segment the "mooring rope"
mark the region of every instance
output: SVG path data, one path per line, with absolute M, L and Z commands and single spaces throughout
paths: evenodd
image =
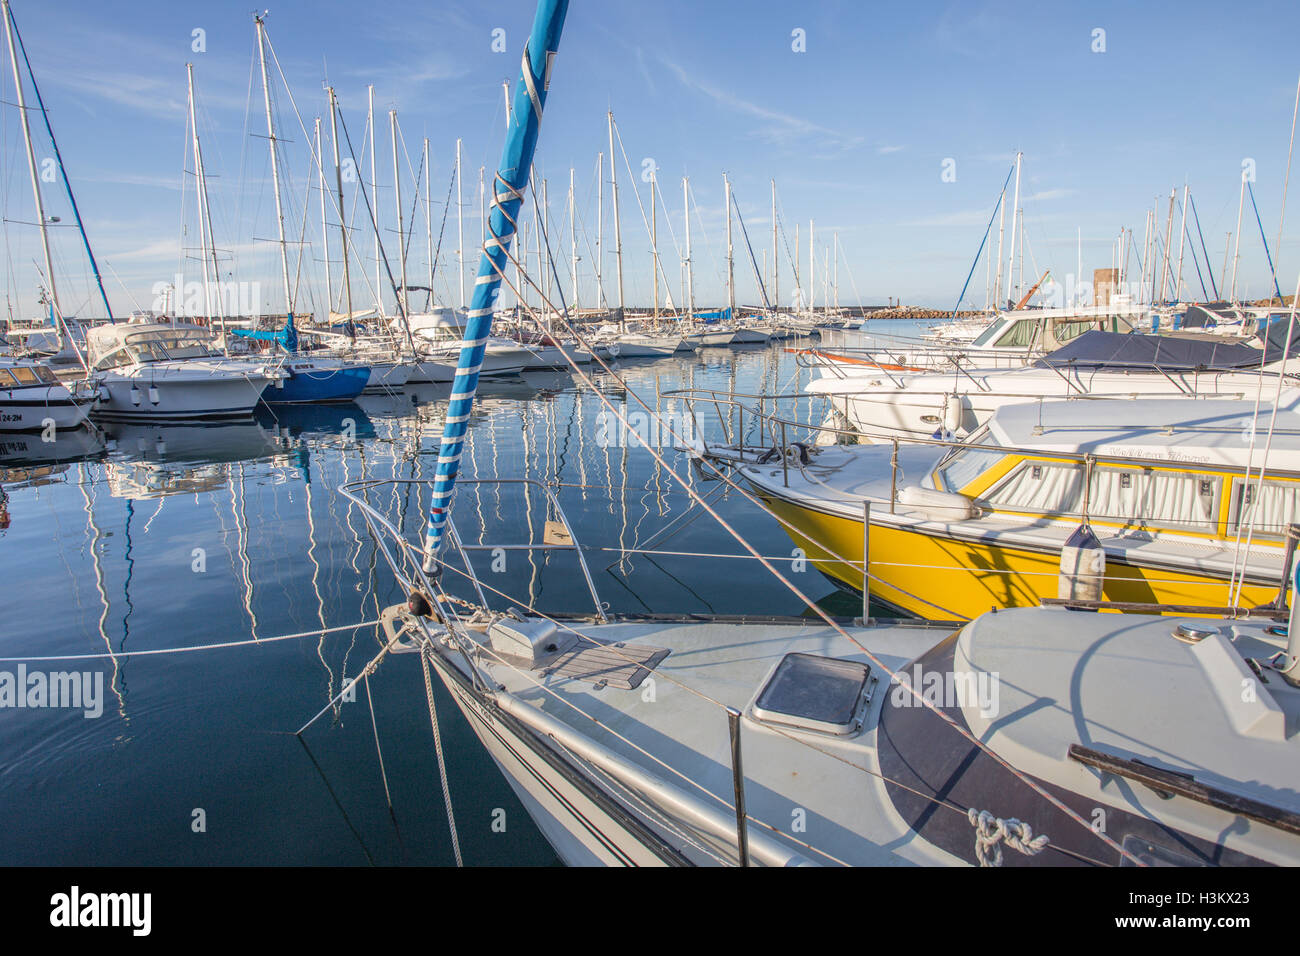
M 134 650 L 126 652 L 66 655 L 28 656 L 0 656 L 0 662 L 49 662 L 104 659 L 115 659 L 124 657 L 150 656 L 225 649 L 267 644 L 359 629 L 380 624 L 379 618 L 353 624 L 312 630 L 289 634 L 222 643 L 156 649 Z
M 422 646 L 420 654 L 426 695 L 434 740 L 440 778 L 454 855 L 457 867 L 464 867 L 459 843 L 458 834 L 450 793 L 443 746 L 441 740 L 438 720 L 432 686 L 428 657 L 430 652 L 426 636 L 426 646 Z

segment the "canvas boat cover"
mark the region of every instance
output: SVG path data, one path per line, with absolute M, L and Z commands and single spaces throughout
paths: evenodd
M 1199 338 L 1091 330 L 1039 360 L 1037 367 L 1080 367 L 1100 369 L 1203 370 L 1227 370 L 1257 368 L 1300 353 L 1300 322 L 1293 331 L 1288 348 L 1287 337 L 1290 322 L 1277 322 L 1269 325 L 1249 343 Z

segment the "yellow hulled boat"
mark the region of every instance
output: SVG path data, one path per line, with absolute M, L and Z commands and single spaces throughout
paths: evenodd
M 1300 410 L 1256 411 L 1252 402 L 1181 399 L 1136 403 L 1113 401 L 1062 401 L 1005 407 L 967 442 L 953 448 L 931 445 L 901 446 L 895 459 L 890 445 L 814 447 L 774 463 L 745 462 L 738 468 L 815 568 L 853 588 L 862 588 L 864 544 L 868 542 L 871 597 L 916 615 L 973 617 L 993 608 L 1031 606 L 1058 595 L 1062 549 L 1081 524 L 1088 524 L 1106 554 L 1101 596 L 1107 601 L 1199 607 L 1258 606 L 1275 600 L 1282 575 L 1287 527 L 1300 519 Z M 865 530 L 865 505 L 870 505 L 870 533 Z

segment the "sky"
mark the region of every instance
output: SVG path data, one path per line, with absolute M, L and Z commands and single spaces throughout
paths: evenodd
M 845 304 L 903 303 L 954 308 L 1017 152 L 1021 152 L 1025 285 L 1045 271 L 1072 284 L 1081 243 L 1084 276 L 1111 264 L 1121 228 L 1133 229 L 1132 271 L 1152 208 L 1163 243 L 1171 190 L 1190 186 L 1216 282 L 1237 263 L 1239 299 L 1271 294 L 1270 272 L 1249 198 L 1236 236 L 1242 165 L 1246 164 L 1283 293 L 1293 293 L 1300 264 L 1300 210 L 1292 210 L 1276 248 L 1300 60 L 1294 52 L 1300 9 L 1295 3 L 890 3 L 758 0 L 573 1 L 569 8 L 539 143 L 533 188 L 549 197 L 548 234 L 565 300 L 572 300 L 568 200 L 570 169 L 574 169 L 579 305 L 596 302 L 597 154 L 609 151 L 606 113 L 614 112 L 627 304 L 648 305 L 653 299 L 649 169 L 662 192 L 658 225 L 664 300 L 682 301 L 683 177 L 689 177 L 695 297 L 700 307 L 726 302 L 723 177 L 729 176 L 754 256 L 772 295 L 771 181 L 778 194 L 780 300 L 789 303 L 797 224 L 802 285 Z M 14 0 L 12 6 L 114 313 L 160 307 L 162 292 L 180 274 L 192 300 L 203 274 L 187 111 L 186 63 L 194 63 L 196 108 L 221 280 L 267 313 L 285 309 L 264 109 L 252 10 L 240 2 Z M 379 231 L 396 274 L 397 230 L 388 110 L 397 110 L 409 285 L 427 284 L 429 231 L 438 247 L 437 302 L 456 306 L 456 207 L 444 206 L 461 138 L 465 247 L 478 243 L 478 169 L 491 176 L 505 134 L 502 81 L 514 82 L 535 6 L 527 0 L 355 3 L 283 1 L 265 16 L 296 312 L 343 307 L 341 239 L 332 199 L 323 230 L 311 141 L 315 116 L 323 116 L 327 190 L 335 188 L 325 85 L 335 86 L 342 116 L 341 151 L 368 183 L 367 92 L 375 87 Z M 43 260 L 8 51 L 0 80 L 0 202 L 5 222 L 4 285 L 8 315 L 34 318 Z M 104 313 L 60 181 L 41 185 L 55 253 L 55 282 L 65 315 Z M 345 183 L 353 309 L 375 301 L 374 230 L 356 183 Z M 996 219 L 962 305 L 983 307 L 999 230 Z M 735 224 L 737 299 L 761 300 L 739 222 Z M 605 186 L 602 270 L 606 297 L 617 297 L 609 186 Z M 38 112 L 30 110 L 38 165 L 53 155 Z M 1201 296 L 1190 252 L 1183 281 Z M 325 293 L 325 237 L 330 243 L 332 291 Z M 420 164 L 424 138 L 430 141 L 431 175 Z M 1182 212 L 1171 224 L 1177 250 Z M 816 237 L 810 281 L 809 229 Z

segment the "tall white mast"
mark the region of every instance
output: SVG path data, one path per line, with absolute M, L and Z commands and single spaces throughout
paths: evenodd
M 1176 189 L 1171 189 L 1168 209 L 1164 256 L 1163 255 L 1159 289 L 1159 299 L 1163 302 L 1166 292 L 1168 273 L 1171 263 L 1172 249 L 1171 245 L 1172 235 L 1172 223 L 1174 207 L 1176 196 Z
M 572 310 L 575 318 L 579 310 L 578 297 L 579 299 L 578 255 L 576 241 L 575 201 L 575 169 L 570 167 L 569 206 L 568 212 L 570 227 L 572 278 Z
M 1000 313 L 1003 309 L 1004 296 L 1002 292 L 1003 262 L 1002 256 L 1004 245 L 1005 223 L 1005 207 L 1006 191 L 1004 187 L 1000 196 L 998 207 L 999 215 L 999 224 L 997 262 L 997 268 L 993 286 L 993 297 L 995 310 Z
M 1008 254 L 1007 271 L 1007 288 L 1009 292 L 1012 288 L 1012 273 L 1014 261 L 1020 213 L 1019 208 L 1021 170 L 1023 152 L 1018 151 L 1016 157 L 1016 169 L 1012 208 L 1013 212 L 1011 235 L 1012 243 Z M 1076 289 L 1082 283 L 1082 275 L 1076 279 Z M 1014 297 L 1018 300 L 1020 295 L 1018 289 Z M 1020 279 L 1023 283 L 1023 275 Z
M 462 141 L 459 137 L 456 142 L 456 181 L 458 242 L 457 255 L 460 305 L 463 310 L 466 306 L 464 272 L 463 213 L 462 200 L 462 176 L 461 149 Z
M 689 181 L 687 177 L 683 177 L 684 218 L 685 224 L 685 261 L 687 285 L 687 304 L 693 320 L 695 315 L 695 304 L 693 286 L 693 263 L 691 249 L 689 195 Z
M 795 288 L 791 307 L 797 310 L 803 303 L 803 290 L 800 273 L 801 251 L 800 224 L 795 222 L 795 252 L 793 266 Z
M 337 195 L 340 217 L 341 249 L 343 269 L 343 278 L 345 297 L 344 302 L 347 313 L 347 328 L 352 328 L 351 321 L 353 306 L 351 293 L 349 263 L 350 255 L 348 231 L 346 222 L 342 171 L 337 124 L 338 107 L 334 88 L 330 87 L 328 91 L 331 114 L 331 136 L 333 143 Z
M 45 265 L 45 281 L 55 313 L 61 316 L 48 233 L 48 228 L 39 181 L 39 173 L 33 145 L 24 89 L 16 54 L 13 27 L 9 2 L 3 0 L 3 11 L 9 52 L 14 77 L 17 101 L 24 137 L 37 217 L 40 229 Z
M 827 311 L 830 303 L 829 286 L 829 275 L 830 271 L 829 264 L 829 260 L 830 250 L 823 250 L 823 312 Z
M 368 88 L 368 114 L 370 133 L 370 146 L 371 204 L 375 221 L 374 250 L 376 310 L 379 317 L 383 317 L 383 275 L 380 246 L 379 216 L 380 214 L 377 193 L 377 168 L 376 149 L 377 129 L 375 125 L 374 88 L 371 84 Z
M 735 320 L 735 299 L 731 204 L 731 189 L 729 178 L 724 173 L 724 188 L 727 223 L 726 229 L 728 305 L 731 319 Z
M 808 290 L 808 310 L 810 314 L 814 311 L 815 299 L 815 243 L 814 222 L 810 218 L 809 239 L 809 261 Z
M 598 154 L 597 181 L 597 229 L 595 249 L 595 274 L 597 287 L 598 309 L 607 309 L 607 301 L 603 290 L 602 269 L 603 215 L 603 152 Z
M 832 285 L 834 292 L 834 307 L 837 314 L 839 311 L 840 305 L 838 293 L 838 231 L 833 234 L 833 247 L 834 251 L 833 260 L 833 278 Z
M 539 213 L 540 227 L 538 231 L 538 266 L 542 270 L 543 286 L 543 296 L 542 309 L 547 325 L 547 331 L 551 331 L 552 302 L 554 301 L 552 293 L 552 252 L 550 243 L 549 200 L 548 180 L 544 178 L 542 182 L 542 201 Z
M 611 110 L 608 115 L 609 142 L 611 161 L 611 180 L 615 234 L 618 292 L 619 324 L 623 327 L 625 320 L 625 307 L 620 218 L 619 213 L 618 190 L 616 167 L 614 150 L 613 115 Z
M 201 154 L 195 111 L 192 63 L 187 63 L 187 87 L 189 120 L 192 134 L 191 144 L 195 162 L 196 207 L 198 216 L 200 247 L 199 261 L 201 269 L 204 292 L 204 312 L 209 313 L 212 307 L 211 293 L 207 265 L 207 235 L 205 199 Z
M 1234 305 L 1237 301 L 1236 296 L 1237 274 L 1238 270 L 1241 224 L 1245 192 L 1247 182 L 1244 168 L 1241 177 L 1241 182 L 1239 202 L 1239 208 L 1236 225 L 1236 237 L 1234 241 L 1233 261 L 1230 300 Z
M 777 213 L 775 180 L 771 179 L 771 203 L 772 237 L 773 289 L 772 306 L 774 310 L 779 309 L 779 270 Z
M 293 309 L 287 254 L 284 219 L 280 191 L 280 180 L 277 144 L 271 108 L 269 78 L 265 55 L 265 38 L 264 21 L 261 16 L 255 16 L 259 58 L 264 95 L 264 100 L 275 200 L 278 235 L 282 268 L 282 276 L 287 316 L 292 317 Z
M 389 111 L 393 158 L 395 199 L 399 231 L 398 238 L 398 248 L 400 267 L 401 287 L 400 292 L 401 310 L 402 314 L 409 314 L 409 305 L 407 287 L 405 235 L 399 172 L 398 151 L 397 113 L 395 109 Z
M 651 186 L 652 224 L 652 257 L 653 279 L 654 320 L 657 326 L 659 318 L 659 257 L 657 243 L 657 213 L 656 190 L 657 176 L 652 169 L 650 182 Z
M 318 187 L 320 195 L 320 211 L 322 223 L 322 234 L 324 249 L 324 258 L 327 298 L 327 317 L 333 306 L 332 291 L 332 275 L 328 234 L 326 194 L 327 189 L 324 172 L 321 133 L 321 119 L 316 117 L 314 123 L 314 131 L 315 149 L 318 162 Z
M 1177 272 L 1175 284 L 1175 302 L 1181 302 L 1181 286 L 1183 274 L 1183 262 L 1184 248 L 1186 241 L 1186 217 L 1188 201 L 1188 187 L 1185 182 L 1181 214 L 1180 231 L 1180 239 Z
M 426 216 L 427 238 L 428 278 L 428 293 L 429 301 L 432 301 L 434 281 L 434 256 L 431 218 L 432 214 L 431 193 L 430 141 L 426 136 L 423 141 L 423 157 L 426 176 Z

